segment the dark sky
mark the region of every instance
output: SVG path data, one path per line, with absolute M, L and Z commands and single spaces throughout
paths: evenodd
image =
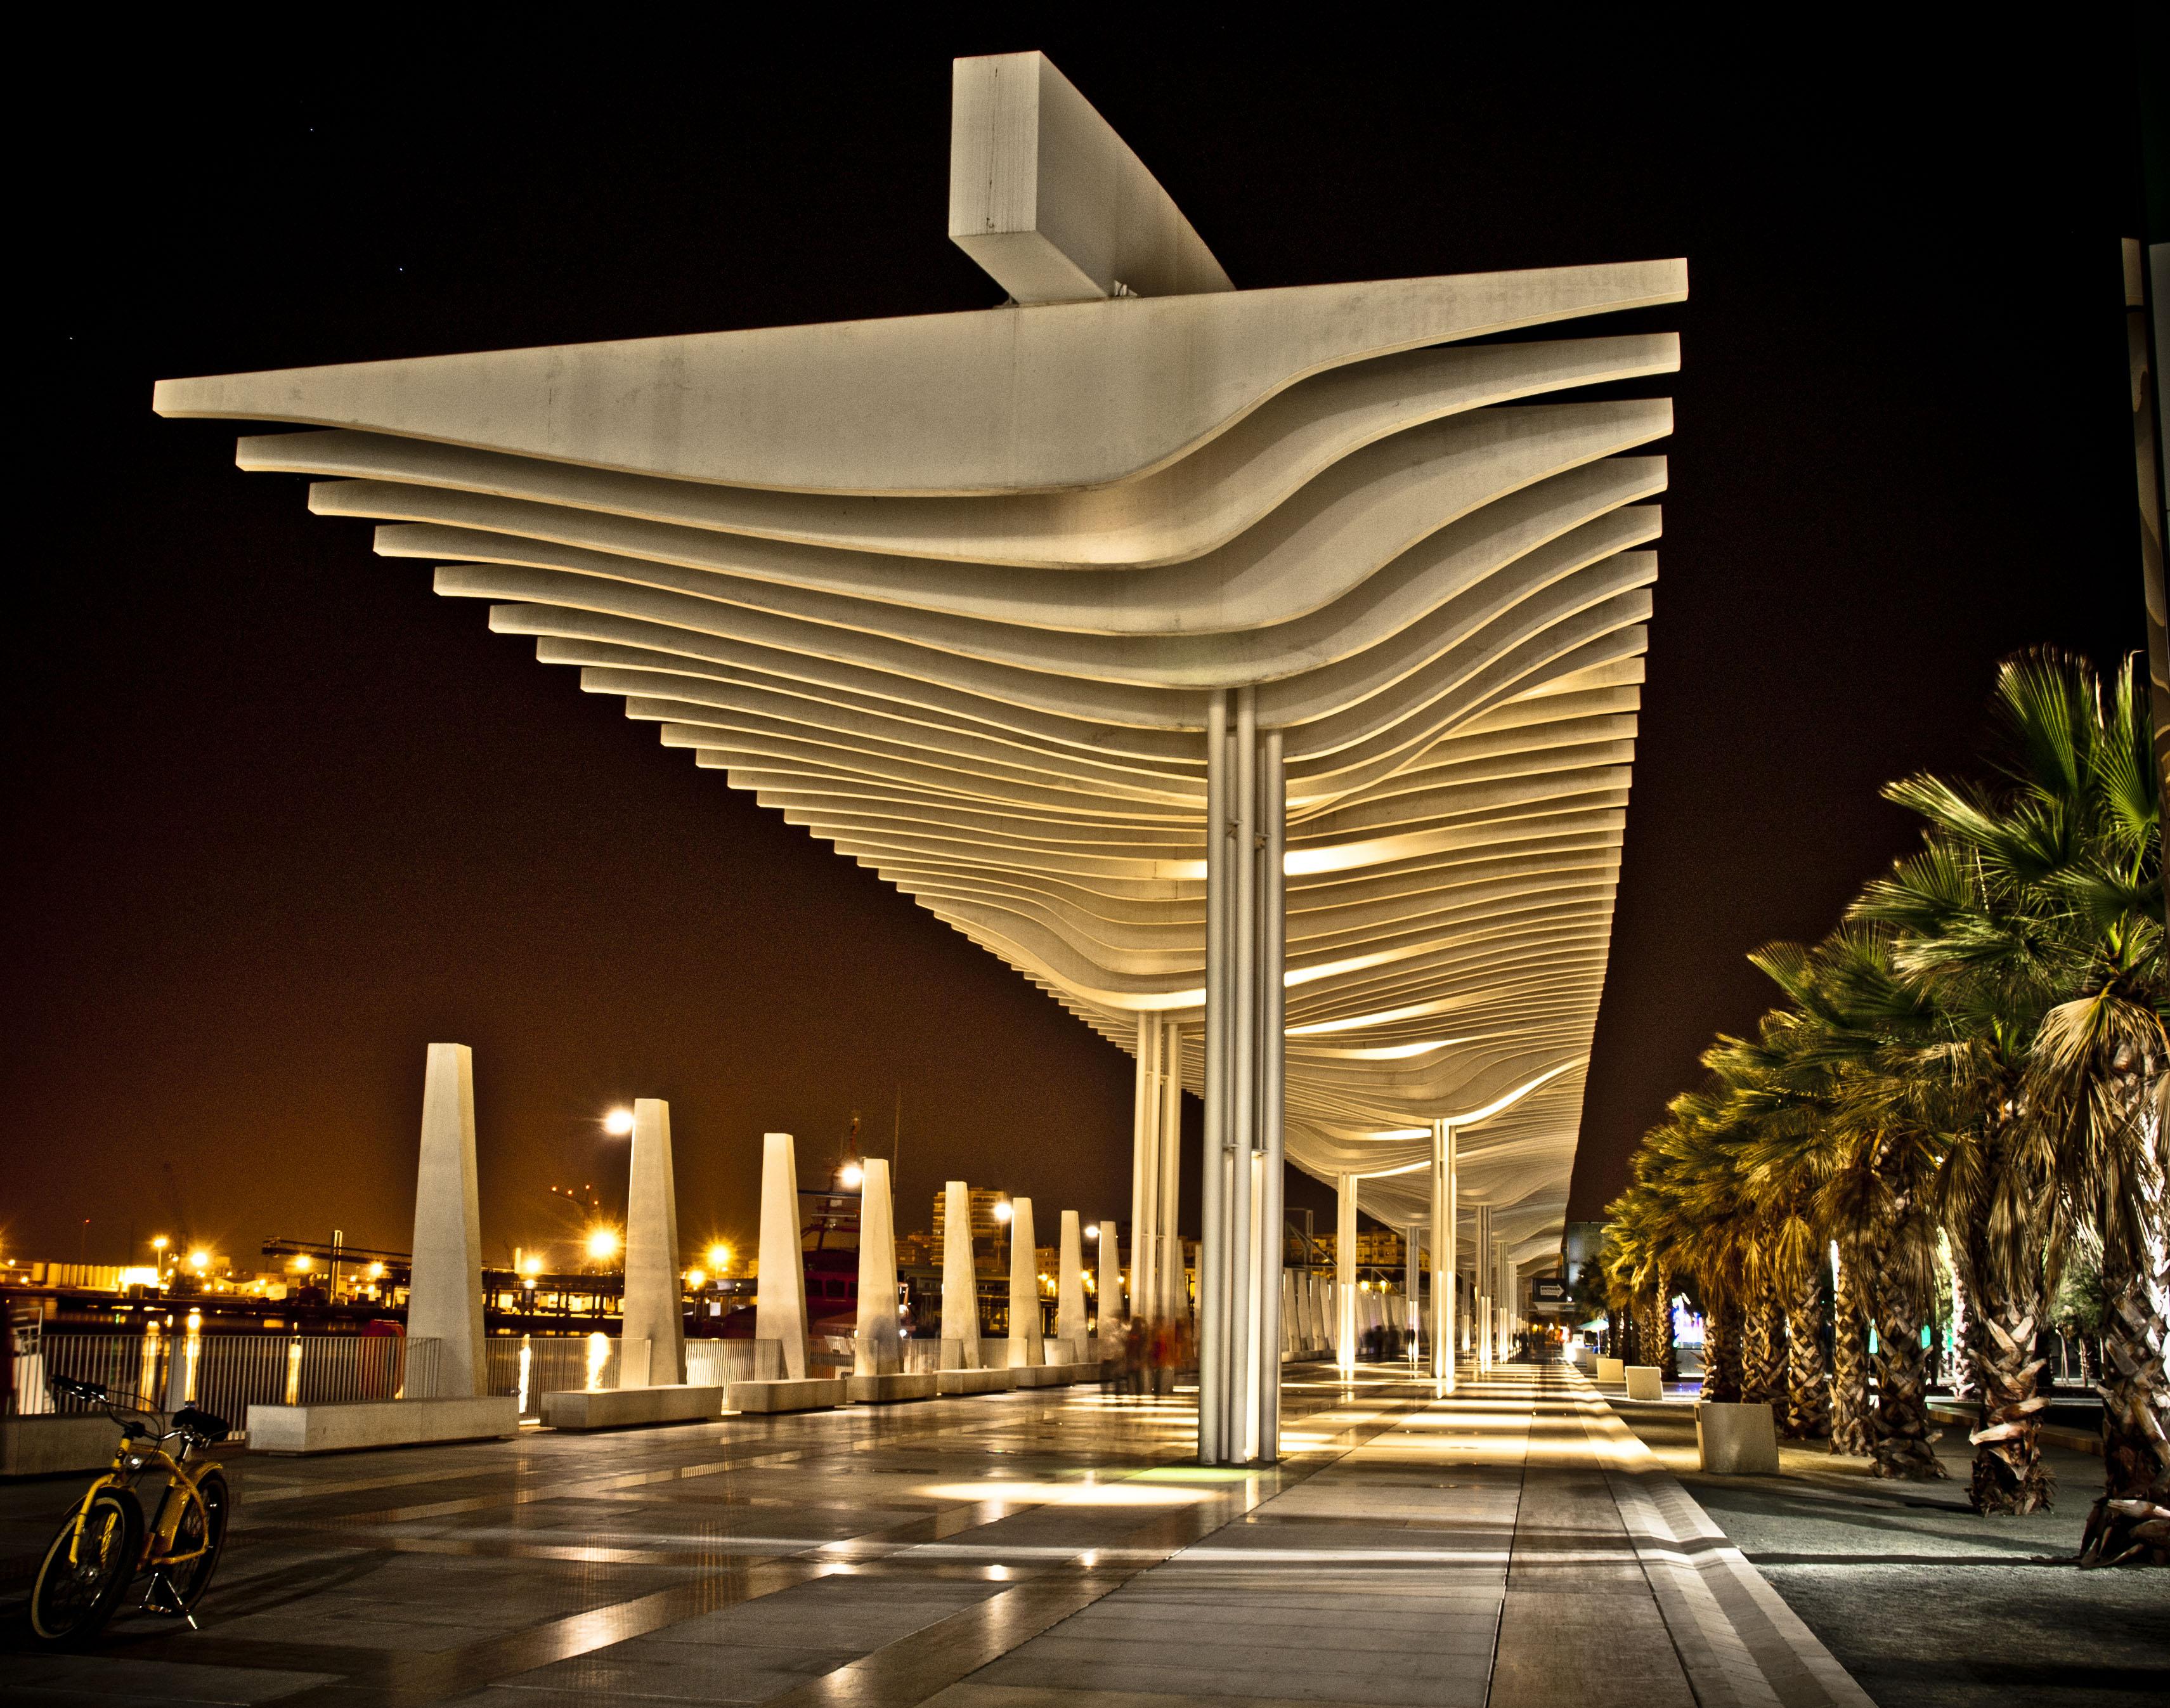
M 794 1130 L 809 1182 L 855 1109 L 885 1143 L 903 1087 L 902 1226 L 950 1172 L 1095 1214 L 1127 1214 L 1130 1062 L 944 926 L 692 765 L 429 586 L 426 567 L 371 557 L 366 524 L 309 519 L 300 482 L 233 471 L 231 428 L 152 418 L 151 382 L 172 375 L 987 306 L 1000 292 L 943 238 L 949 57 L 1044 46 L 1158 174 L 1243 287 L 1686 254 L 1692 300 L 1644 324 L 1678 327 L 1686 344 L 1634 802 L 1573 1208 L 1593 1215 L 1713 1031 L 1750 1025 L 1766 999 L 1743 954 L 1772 937 L 1815 935 L 1910 834 L 1875 789 L 1903 772 L 1965 763 L 1998 656 L 2041 641 L 2112 656 L 2141 636 L 2115 239 L 2132 228 L 2131 58 L 2118 15 L 2066 8 L 1991 42 L 1831 13 L 1801 35 L 1602 35 L 1561 13 L 1520 33 L 1464 29 L 1379 56 L 1325 39 L 925 29 L 886 40 L 547 41 L 510 60 L 495 40 L 309 44 L 267 68 L 192 39 L 115 65 L 105 41 L 78 42 L 67 121 L 26 172 L 15 224 L 34 385 L 8 634 L 7 1073 L 0 1241 L 22 1254 L 104 1259 L 163 1227 L 249 1253 L 270 1233 L 406 1245 L 424 1043 L 448 1037 L 475 1047 L 486 1238 L 494 1249 L 562 1232 L 548 1186 L 586 1181 L 622 1196 L 623 1153 L 597 1136 L 600 1111 L 638 1093 L 672 1100 L 685 1236 L 751 1235 L 760 1132 Z

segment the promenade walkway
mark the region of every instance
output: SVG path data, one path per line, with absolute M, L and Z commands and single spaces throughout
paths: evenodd
M 1195 1698 L 1227 1708 L 1487 1705 L 1862 1704 L 1868 1700 L 1595 1391 L 1565 1367 L 1510 1367 L 1447 1395 L 1388 1370 L 1291 1368 L 1283 1464 L 1265 1472 L 1206 1470 L 1185 1462 L 1194 1427 L 1187 1396 L 1152 1402 L 1056 1389 L 588 1438 L 532 1432 L 514 1443 L 302 1461 L 237 1458 L 240 1523 L 196 1634 L 141 1616 L 118 1621 L 99 1653 L 50 1658 L 26 1650 L 19 1615 L 23 1581 L 69 1489 L 50 1482 L 0 1491 L 0 1593 L 10 1598 L 0 1651 L 0 1700 L 553 1707 L 601 1701 L 767 1703 L 797 1708 L 1152 1708 Z

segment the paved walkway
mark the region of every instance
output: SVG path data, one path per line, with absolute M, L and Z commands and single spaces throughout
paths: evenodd
M 767 1703 L 794 1708 L 1146 1708 L 1202 1697 L 1224 1708 L 1488 1705 L 1863 1704 L 1868 1700 L 1587 1382 L 1558 1365 L 1465 1378 L 1454 1395 L 1371 1368 L 1348 1384 L 1319 1366 L 1291 1369 L 1284 1464 L 1267 1472 L 1210 1472 L 1184 1462 L 1194 1430 L 1189 1405 L 1051 1390 L 586 1438 L 532 1432 L 513 1443 L 298 1461 L 238 1458 L 240 1523 L 197 1634 L 142 1616 L 117 1622 L 97 1655 L 32 1656 L 21 1641 L 21 1580 L 69 1494 L 67 1484 L 20 1486 L 0 1496 L 0 1592 L 13 1598 L 0 1650 L 0 1701 L 480 1705 L 538 1708 L 601 1701 Z

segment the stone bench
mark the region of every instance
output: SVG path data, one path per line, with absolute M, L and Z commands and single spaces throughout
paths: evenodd
M 724 1389 L 721 1385 L 655 1384 L 596 1390 L 567 1390 L 546 1392 L 541 1395 L 540 1419 L 546 1427 L 568 1431 L 586 1431 L 709 1420 L 721 1416 Z
M 1016 1379 L 1015 1385 L 1020 1388 L 1040 1388 L 1062 1386 L 1100 1379 L 1103 1367 L 1096 1363 L 1070 1363 L 1017 1367 L 1010 1373 Z
M 842 1406 L 847 1402 L 847 1379 L 841 1378 L 810 1378 L 732 1382 L 724 1391 L 724 1410 L 731 1412 L 763 1414 L 794 1412 Z
M 320 1403 L 293 1405 L 253 1404 L 248 1408 L 247 1431 L 252 1450 L 283 1456 L 516 1437 L 520 1427 L 518 1399 L 510 1395 Z
M 1009 1391 L 1015 1372 L 1007 1368 L 991 1369 L 950 1369 L 939 1372 L 937 1378 L 938 1393 L 942 1395 L 967 1395 Z
M 121 1429 L 101 1413 L 96 1414 L 49 1414 L 0 1417 L 0 1476 L 23 1477 L 103 1470 L 110 1464 L 120 1438 Z
M 935 1372 L 896 1372 L 863 1375 L 853 1375 L 847 1379 L 847 1396 L 852 1403 L 884 1404 L 914 1400 L 934 1397 L 938 1390 L 938 1378 Z
M 1626 1367 L 1624 1360 L 1601 1356 L 1595 1359 L 1595 1379 L 1601 1384 L 1619 1384 L 1624 1382 Z
M 1664 1399 L 1661 1373 L 1658 1367 L 1628 1366 L 1623 1368 L 1627 1399 L 1634 1401 L 1659 1401 Z

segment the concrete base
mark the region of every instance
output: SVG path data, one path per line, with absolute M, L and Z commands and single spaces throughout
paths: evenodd
M 1626 1399 L 1637 1401 L 1657 1401 L 1664 1399 L 1661 1372 L 1657 1367 L 1628 1366 L 1624 1368 Z
M 104 1415 L 46 1415 L 0 1418 L 0 1477 L 23 1477 L 103 1470 L 110 1464 L 122 1432 Z
M 735 1382 L 724 1389 L 724 1410 L 734 1412 L 762 1414 L 792 1412 L 842 1406 L 848 1401 L 848 1380 L 839 1377 Z
M 1601 1356 L 1595 1358 L 1595 1380 L 1601 1384 L 1619 1384 L 1624 1382 L 1625 1364 L 1624 1360 Z
M 1099 1363 L 1078 1362 L 1043 1364 L 1017 1368 L 1009 1373 L 1015 1378 L 1015 1385 L 1020 1388 L 1042 1388 L 1064 1386 L 1100 1379 L 1103 1368 Z
M 846 1379 L 849 1400 L 854 1403 L 885 1404 L 920 1400 L 936 1396 L 938 1390 L 938 1378 L 935 1373 L 898 1373 L 851 1376 Z
M 1766 1404 L 1733 1404 L 1702 1403 L 1695 1408 L 1701 1468 L 1707 1472 L 1728 1475 L 1777 1475 L 1780 1466 L 1772 1407 Z
M 943 1370 L 937 1374 L 938 1393 L 943 1395 L 965 1395 L 1008 1391 L 1013 1387 L 1015 1373 L 1007 1368 L 971 1370 Z
M 571 1432 L 710 1420 L 720 1416 L 724 1389 L 720 1386 L 659 1384 L 605 1389 L 545 1392 L 540 1397 L 541 1422 L 547 1427 Z
M 515 1437 L 519 1432 L 519 1401 L 516 1395 L 496 1395 L 470 1398 L 443 1397 L 291 1405 L 253 1404 L 248 1409 L 248 1442 L 253 1450 L 282 1456 Z

